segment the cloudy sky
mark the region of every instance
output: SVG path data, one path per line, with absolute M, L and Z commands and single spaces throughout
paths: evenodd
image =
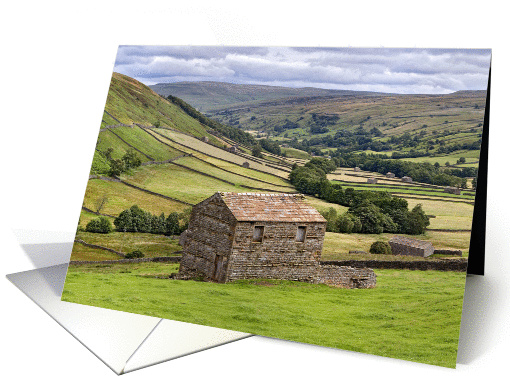
M 119 46 L 114 71 L 130 76 L 147 85 L 162 83 L 189 81 L 217 81 L 242 84 L 253 84 L 295 87 L 308 87 L 400 93 L 444 94 L 460 90 L 486 90 L 491 54 L 491 50 L 441 49 L 332 48 L 245 47 L 153 46 Z

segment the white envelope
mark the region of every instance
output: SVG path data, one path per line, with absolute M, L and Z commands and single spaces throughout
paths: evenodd
M 21 244 L 24 251 L 38 269 L 7 275 L 8 279 L 112 370 L 118 375 L 234 341 L 252 336 L 250 334 L 129 313 L 61 301 L 61 295 L 67 271 L 68 263 L 53 265 L 55 262 L 68 261 L 73 243 L 47 243 L 43 244 Z M 22 233 L 17 237 L 24 239 Z

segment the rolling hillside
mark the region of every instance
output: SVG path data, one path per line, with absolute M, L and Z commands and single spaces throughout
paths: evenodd
M 248 103 L 256 105 L 256 102 L 263 101 L 301 97 L 306 97 L 360 95 L 376 95 L 381 93 L 359 92 L 347 90 L 338 90 L 315 88 L 310 87 L 302 88 L 292 88 L 288 87 L 259 85 L 226 83 L 222 82 L 204 82 L 192 82 L 160 83 L 149 87 L 156 92 L 164 96 L 172 95 L 182 99 L 190 104 L 202 112 L 209 112 L 228 107 L 234 107 L 238 104 Z
M 114 73 L 103 115 L 79 224 L 82 229 L 93 219 L 103 215 L 112 222 L 123 211 L 135 205 L 154 215 L 186 212 L 194 204 L 218 191 L 288 193 L 297 192 L 287 179 L 294 163 L 301 165 L 311 156 L 301 151 L 302 159 L 283 157 L 265 152 L 263 159 L 250 156 L 250 149 L 203 124 L 175 103 L 161 97 L 146 86 L 128 77 Z M 330 180 L 350 189 L 387 191 L 408 201 L 410 208 L 422 203 L 424 211 L 434 217 L 424 238 L 438 246 L 467 250 L 474 195 L 467 192 L 457 196 L 445 194 L 441 187 L 423 184 L 403 185 L 399 179 L 386 180 L 378 174 L 363 171 L 355 173 L 348 169 L 339 169 L 328 176 Z M 118 232 L 107 235 L 78 232 L 78 238 L 87 242 L 127 252 L 127 249 L 152 248 L 148 256 L 171 255 L 179 248 L 175 241 L 162 236 L 146 234 L 122 233 Z M 387 240 L 392 234 L 373 235 L 328 233 L 323 254 L 325 259 L 341 258 L 352 248 L 367 250 L 373 241 L 379 239 Z M 102 260 L 120 258 L 112 252 L 86 247 L 77 242 L 73 251 L 73 260 Z M 135 156 L 142 162 L 140 166 L 126 169 L 112 176 L 112 166 L 127 156 Z M 333 208 L 339 215 L 347 211 L 346 207 L 324 201 L 312 196 L 306 196 L 309 203 L 323 211 Z M 377 177 L 380 183 L 372 186 L 366 183 L 368 177 Z M 235 154 L 224 149 L 234 145 L 239 148 Z

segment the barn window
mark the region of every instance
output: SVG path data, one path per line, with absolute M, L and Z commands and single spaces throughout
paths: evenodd
M 298 242 L 303 242 L 305 241 L 306 233 L 306 226 L 299 226 L 297 231 L 296 240 Z
M 253 241 L 256 242 L 262 242 L 263 235 L 264 231 L 264 226 L 256 226 L 254 227 L 253 236 Z

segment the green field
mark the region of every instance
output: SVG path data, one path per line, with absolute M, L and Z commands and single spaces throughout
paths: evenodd
M 146 276 L 164 276 L 176 271 L 177 265 L 154 263 L 123 265 L 92 265 L 70 266 L 68 272 L 62 299 L 66 301 L 221 328 L 366 353 L 455 368 L 465 279 L 465 274 L 458 272 L 387 270 L 377 270 L 377 287 L 373 289 L 340 289 L 327 286 L 296 282 L 268 280 L 248 280 L 224 284 L 151 278 Z
M 86 232 L 78 232 L 76 238 L 88 243 L 107 247 L 116 251 L 124 253 L 128 253 L 137 250 L 142 251 L 146 257 L 179 256 L 178 252 L 182 249 L 178 244 L 178 240 L 163 235 L 159 235 L 144 233 L 136 233 L 114 232 L 107 234 L 97 234 Z M 114 260 L 122 259 L 122 257 L 108 251 L 95 249 L 86 246 L 80 243 L 75 243 L 72 252 L 71 261 L 91 261 Z

